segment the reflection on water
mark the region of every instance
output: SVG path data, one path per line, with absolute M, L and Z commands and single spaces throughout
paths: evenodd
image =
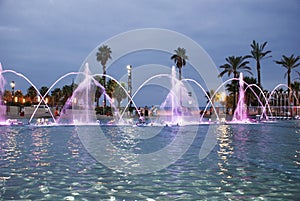
M 166 168 L 159 171 L 143 175 L 133 175 L 109 169 L 96 161 L 85 149 L 79 139 L 75 127 L 58 127 L 40 128 L 18 127 L 0 127 L 0 200 L 18 200 L 22 199 L 35 200 L 145 200 L 260 200 L 295 200 L 299 198 L 300 180 L 299 156 L 300 134 L 300 126 L 297 122 L 289 121 L 280 123 L 247 125 L 214 125 L 217 136 L 217 144 L 210 154 L 203 160 L 199 160 L 198 155 L 209 126 L 199 126 L 197 135 L 187 152 L 177 161 Z M 179 129 L 184 129 L 187 138 L 193 128 L 164 128 L 159 135 L 152 135 L 157 132 L 157 128 L 123 127 L 106 127 L 102 129 L 113 145 L 125 151 L 141 154 L 151 153 L 157 151 L 170 144 L 178 133 Z M 175 154 L 183 149 L 180 139 L 174 148 L 168 150 L 169 155 Z M 135 165 L 136 159 L 128 156 L 123 156 L 123 165 Z M 152 133 L 148 135 L 139 133 L 147 129 Z M 115 149 L 106 150 L 115 153 Z

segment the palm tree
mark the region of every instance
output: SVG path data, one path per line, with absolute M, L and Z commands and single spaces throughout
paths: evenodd
M 35 98 L 36 96 L 37 98 L 37 92 L 33 86 L 31 86 L 27 89 L 27 92 L 26 96 L 30 97 L 30 98 L 32 102 Z
M 296 71 L 298 75 L 298 78 L 297 76 L 296 80 L 300 80 L 300 72 L 298 71 Z
M 100 62 L 103 67 L 103 74 L 104 74 L 102 78 L 103 80 L 103 87 L 106 88 L 106 76 L 105 78 L 106 72 L 106 64 L 109 58 L 110 60 L 111 58 L 111 54 L 112 52 L 110 48 L 106 45 L 102 45 L 102 46 L 98 48 L 98 52 L 96 54 L 96 58 L 98 62 Z M 106 105 L 106 98 L 104 95 L 103 99 L 104 97 L 104 108 Z
M 123 98 L 124 100 L 127 96 L 126 91 L 125 92 L 123 88 L 126 88 L 126 86 L 124 82 L 123 82 L 121 83 L 122 87 L 119 85 L 116 86 L 114 91 L 113 92 L 112 96 L 116 99 L 118 104 L 117 107 L 120 108 L 120 104 Z
M 264 49 L 267 44 L 267 41 L 260 45 L 259 43 L 254 40 L 253 41 L 251 45 L 252 50 L 251 51 L 251 55 L 247 55 L 247 57 L 252 58 L 256 60 L 257 76 L 258 81 L 258 85 L 261 89 L 261 69 L 260 60 L 271 57 L 272 56 L 267 56 L 267 55 L 272 52 L 269 50 L 264 52 Z
M 249 87 L 245 92 L 246 102 L 247 106 L 250 106 L 250 104 L 255 105 L 257 105 L 258 101 L 255 95 L 259 95 L 260 91 L 255 87 L 251 87 L 252 89 L 252 91 Z M 245 83 L 244 88 L 245 90 L 247 86 L 247 85 L 254 84 L 258 83 L 257 82 L 255 78 L 254 77 L 250 77 L 246 76 L 243 78 Z
M 64 105 L 68 99 L 69 98 L 72 96 L 73 90 L 73 84 L 71 85 L 64 85 L 62 88 L 63 104 Z
M 229 77 L 232 73 L 234 77 L 234 78 L 238 78 L 239 74 L 243 71 L 247 72 L 252 75 L 251 68 L 248 66 L 247 66 L 249 63 L 250 62 L 245 60 L 249 57 L 245 56 L 241 56 L 235 57 L 236 56 L 231 56 L 227 58 L 226 59 L 227 63 L 219 67 L 222 69 L 225 69 L 217 76 L 220 77 L 221 77 L 227 73 Z M 234 97 L 233 110 L 234 111 L 236 107 L 236 99 L 237 85 L 237 81 L 233 81 L 234 88 L 233 93 Z
M 51 95 L 53 98 L 53 106 L 56 105 L 58 105 L 61 97 L 62 96 L 62 92 L 60 88 L 55 88 L 52 92 L 51 90 Z
M 181 73 L 182 75 L 181 71 L 182 67 L 186 65 L 186 60 L 188 60 L 188 56 L 186 54 L 186 50 L 183 48 L 178 47 L 177 50 L 173 50 L 175 51 L 175 54 L 171 56 L 171 59 L 174 60 L 175 63 L 177 68 L 179 69 L 179 80 L 181 80 Z
M 213 106 L 214 107 L 218 110 L 219 109 L 215 107 L 215 102 L 216 102 L 220 101 L 221 97 L 220 91 L 219 93 L 218 91 L 215 95 L 215 90 L 213 89 L 209 90 L 211 91 L 206 91 L 206 92 L 208 96 L 209 97 L 205 96 L 207 99 L 207 103 L 211 103 L 211 108 L 211 110 Z M 212 110 L 210 112 L 212 115 Z M 211 99 L 211 102 L 210 101 Z
M 45 86 L 42 86 L 39 91 L 40 91 L 41 96 L 42 96 L 47 95 L 45 96 L 47 97 L 46 98 L 50 95 L 48 94 L 46 95 L 46 93 L 47 92 L 49 88 Z M 45 100 L 46 100 L 46 99 L 45 99 Z
M 102 89 L 98 86 L 96 86 L 95 97 L 96 107 L 99 107 L 99 100 L 104 91 L 102 91 Z M 103 76 L 102 78 L 98 76 L 96 76 L 95 79 L 97 82 L 103 86 L 104 85 L 103 80 Z
M 299 58 L 300 60 L 300 56 L 294 57 L 293 53 L 290 57 L 288 57 L 284 55 L 282 56 L 281 60 L 274 61 L 278 64 L 281 65 L 285 68 L 287 69 L 287 71 L 284 76 L 284 79 L 287 75 L 288 92 L 289 98 L 289 102 L 291 99 L 291 95 L 290 91 L 291 87 L 291 74 L 292 70 L 300 65 Z
M 111 79 L 109 79 L 107 83 L 106 95 L 107 94 L 111 99 L 112 97 L 113 93 L 117 85 L 118 85 L 116 81 Z

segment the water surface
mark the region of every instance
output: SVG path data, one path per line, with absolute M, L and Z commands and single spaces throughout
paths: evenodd
M 0 127 L 0 200 L 152 200 L 283 200 L 298 200 L 300 195 L 300 121 L 282 121 L 280 122 L 243 125 L 212 125 L 217 133 L 217 144 L 209 155 L 204 160 L 199 160 L 199 152 L 207 132 L 208 125 L 199 125 L 197 135 L 188 150 L 177 162 L 162 170 L 148 174 L 134 175 L 109 169 L 97 161 L 86 151 L 79 138 L 75 127 L 70 126 L 44 127 L 32 127 L 28 126 L 12 127 Z M 153 132 L 157 127 L 121 127 L 107 126 L 102 128 L 106 135 L 115 146 L 141 154 L 150 153 L 160 149 L 169 144 L 177 134 L 179 127 L 163 127 L 159 134 L 150 138 L 137 138 L 140 133 Z M 184 129 L 189 130 L 188 125 Z

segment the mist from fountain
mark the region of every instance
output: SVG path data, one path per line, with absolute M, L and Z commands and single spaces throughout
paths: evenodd
M 96 88 L 95 81 L 89 69 L 88 63 L 86 63 L 85 66 L 83 74 L 82 73 L 83 77 L 84 78 L 80 77 L 81 81 L 73 92 L 71 97 L 69 98 L 64 107 L 62 110 L 62 114 L 60 115 L 64 115 L 66 110 L 68 107 L 72 107 L 72 119 L 73 123 L 78 124 L 91 124 L 96 123 L 96 120 L 94 107 L 95 93 L 94 93 Z
M 168 125 L 181 125 L 198 124 L 199 122 L 198 106 L 197 101 L 190 96 L 185 86 L 182 81 L 177 79 L 176 74 L 175 66 L 172 66 L 171 75 L 171 87 L 167 96 L 163 103 L 160 106 L 160 110 L 164 111 L 165 115 L 164 119 L 164 123 Z M 195 116 L 193 113 L 193 109 L 196 109 L 197 112 Z
M 235 122 L 248 122 L 249 120 L 247 116 L 247 106 L 245 104 L 245 97 L 244 84 L 243 75 L 244 74 L 240 73 L 239 78 L 239 92 L 238 103 L 234 112 L 233 118 L 232 121 Z
M 113 117 L 114 119 L 113 124 L 120 125 L 125 125 L 129 123 L 124 120 L 123 116 L 119 112 L 118 108 L 115 105 L 111 97 L 106 93 L 105 88 L 93 77 L 100 76 L 104 76 L 113 80 L 125 91 L 128 97 L 129 95 L 127 91 L 121 84 L 121 83 L 111 76 L 106 74 L 91 74 L 88 63 L 86 63 L 84 68 L 84 72 L 80 74 L 84 77 L 78 77 L 78 86 L 74 91 L 72 95 L 68 100 L 62 110 L 62 114 L 57 122 L 63 122 L 60 120 L 67 116 L 70 118 L 70 114 L 65 113 L 68 108 L 72 108 L 71 113 L 72 111 L 72 122 L 78 125 L 89 124 L 98 124 L 95 114 L 95 109 L 93 100 L 95 99 L 95 93 L 98 87 L 102 95 L 106 97 L 106 99 L 110 104 L 113 111 Z M 130 98 L 136 108 L 136 106 L 134 102 L 130 96 Z
M 72 95 L 65 104 L 63 111 L 67 108 L 72 108 L 72 113 L 74 108 L 80 108 L 80 112 L 73 116 L 73 120 L 83 123 L 95 123 L 95 111 L 93 99 L 96 87 L 100 88 L 102 95 L 106 96 L 107 99 L 114 111 L 115 124 L 128 124 L 128 122 L 123 119 L 124 114 L 129 105 L 129 101 L 121 115 L 115 106 L 112 99 L 107 95 L 103 86 L 93 78 L 96 76 L 105 76 L 116 81 L 119 86 L 125 91 L 129 99 L 133 104 L 137 111 L 139 112 L 133 98 L 141 89 L 146 83 L 155 78 L 166 77 L 170 78 L 171 82 L 171 87 L 165 101 L 161 104 L 160 109 L 166 113 L 164 120 L 170 124 L 186 124 L 190 123 L 186 119 L 187 116 L 192 116 L 190 108 L 186 107 L 183 103 L 186 102 L 189 97 L 187 97 L 188 92 L 186 88 L 183 84 L 183 82 L 193 82 L 200 88 L 208 99 L 208 103 L 205 108 L 203 113 L 200 118 L 200 123 L 209 104 L 210 104 L 216 115 L 217 121 L 219 120 L 219 116 L 212 101 L 212 100 L 219 90 L 228 82 L 234 80 L 239 80 L 239 94 L 237 106 L 231 122 L 236 123 L 245 123 L 249 122 L 247 115 L 247 110 L 245 104 L 245 92 L 248 88 L 253 92 L 262 108 L 261 119 L 264 114 L 267 121 L 268 119 L 266 108 L 272 117 L 272 114 L 269 103 L 271 97 L 280 86 L 287 86 L 284 84 L 277 85 L 271 92 L 268 99 L 261 89 L 257 85 L 244 82 L 242 72 L 238 78 L 234 78 L 227 80 L 220 85 L 213 95 L 209 97 L 205 90 L 197 81 L 188 78 L 180 80 L 176 79 L 176 71 L 174 65 L 172 68 L 171 74 L 159 74 L 151 77 L 142 83 L 131 98 L 127 91 L 116 79 L 109 75 L 97 74 L 92 75 L 87 64 L 85 64 L 84 72 L 73 72 L 65 74 L 55 81 L 45 94 L 42 96 L 36 87 L 27 77 L 22 74 L 12 70 L 3 70 L 0 62 L 0 96 L 4 95 L 4 90 L 5 80 L 3 76 L 4 73 L 12 73 L 26 80 L 37 92 L 41 99 L 38 105 L 44 102 L 50 113 L 54 122 L 60 122 L 60 120 L 63 115 L 56 121 L 49 107 L 46 103 L 45 99 L 53 87 L 61 80 L 70 75 L 81 75 L 85 77 L 74 91 Z M 6 106 L 3 103 L 3 98 L 1 96 L 0 104 L 0 120 L 1 122 L 5 121 Z M 253 87 L 258 88 L 264 99 L 266 104 L 264 105 L 253 89 Z M 36 107 L 29 120 L 30 123 L 39 107 Z M 243 88 L 246 84 L 246 89 Z
M 5 121 L 6 107 L 3 101 L 4 92 L 5 80 L 2 74 L 2 73 L 0 73 L 0 123 L 2 124 L 7 121 Z M 1 61 L 0 64 L 0 72 L 1 72 L 3 71 Z

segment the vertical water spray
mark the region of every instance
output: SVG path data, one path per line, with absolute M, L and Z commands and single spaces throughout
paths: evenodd
M 6 108 L 6 104 L 5 106 L 3 99 L 4 94 L 4 90 L 5 80 L 2 74 L 3 68 L 2 70 L 2 65 L 0 62 L 0 122 L 6 121 L 5 120 Z
M 84 76 L 75 91 L 74 91 L 72 96 L 70 100 L 72 101 L 72 108 L 76 108 L 76 110 L 72 110 L 73 112 L 73 120 L 79 123 L 88 123 L 95 122 L 94 120 L 95 112 L 93 108 L 94 93 L 91 93 L 95 90 L 92 90 L 94 86 L 92 82 L 92 78 L 88 63 L 86 63 L 85 66 L 84 72 Z
M 234 112 L 233 121 L 244 121 L 248 120 L 247 115 L 247 109 L 245 105 L 245 100 L 244 94 L 245 96 L 244 85 L 243 75 L 244 74 L 240 73 L 239 80 L 239 92 L 238 103 L 236 108 Z
M 170 110 L 170 116 L 171 114 L 169 121 L 173 124 L 177 124 L 181 123 L 182 119 L 183 108 L 182 107 L 183 99 L 187 99 L 183 96 L 183 94 L 187 94 L 185 87 L 182 85 L 181 81 L 176 78 L 176 71 L 174 66 L 172 66 L 171 77 L 171 86 L 170 91 L 165 100 L 161 105 L 160 108 Z

